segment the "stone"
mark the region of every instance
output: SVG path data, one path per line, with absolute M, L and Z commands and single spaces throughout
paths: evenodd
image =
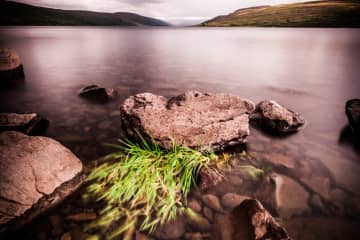
M 224 175 L 216 168 L 212 167 L 202 167 L 199 173 L 198 182 L 198 186 L 201 190 L 205 190 L 215 186 L 224 181 L 225 179 Z
M 202 207 L 199 202 L 198 200 L 194 199 L 190 199 L 188 202 L 188 207 L 189 207 L 194 211 L 198 213 L 201 212 L 202 208 Z
M 257 104 L 254 112 L 250 116 L 251 123 L 261 128 L 270 132 L 281 133 L 287 133 L 296 131 L 306 123 L 302 116 L 299 114 L 282 106 L 278 103 L 272 100 L 264 100 Z
M 98 102 L 106 102 L 114 98 L 117 94 L 117 93 L 114 89 L 101 87 L 97 85 L 88 85 L 88 86 L 81 88 L 78 93 L 79 96 Z
M 219 150 L 229 146 L 244 143 L 249 133 L 249 119 L 248 114 L 254 110 L 254 104 L 250 101 L 234 95 L 228 94 L 211 94 L 192 91 L 169 99 L 150 93 L 143 93 L 132 96 L 126 99 L 120 108 L 123 129 L 129 136 L 137 138 L 139 134 L 148 139 L 152 136 L 160 146 L 172 150 L 173 140 L 179 145 L 183 145 L 202 150 Z
M 210 230 L 211 229 L 211 225 L 209 221 L 205 218 L 199 214 L 195 212 L 190 209 L 186 209 L 185 211 L 186 219 L 187 223 L 190 225 L 193 230 L 197 231 L 206 232 Z
M 71 233 L 69 232 L 64 233 L 61 237 L 60 240 L 72 240 Z
M 202 199 L 205 204 L 212 209 L 219 212 L 223 212 L 224 211 L 221 205 L 218 197 L 214 195 L 210 194 L 207 194 L 202 196 Z
M 300 184 L 296 182 L 292 179 L 286 176 L 278 174 L 277 175 L 273 174 L 272 179 L 275 183 L 276 188 L 275 192 L 275 196 L 277 208 L 278 214 L 279 212 L 280 217 L 287 219 L 297 215 L 303 215 L 309 213 L 311 210 L 307 203 L 309 198 L 309 194 Z
M 0 49 L 0 79 L 3 80 L 14 80 L 24 78 L 24 72 L 22 63 L 19 56 L 17 52 L 13 49 L 5 48 L 7 49 Z
M 263 207 L 261 203 L 257 200 L 251 199 L 253 200 L 246 200 L 232 211 L 230 216 L 232 220 L 233 230 L 234 228 L 232 239 L 261 239 L 284 240 L 291 240 L 287 233 L 285 229 L 277 223 L 267 210 Z
M 221 199 L 221 202 L 224 207 L 232 209 L 233 208 L 241 204 L 244 200 L 249 199 L 249 197 L 240 195 L 235 193 L 228 193 L 224 195 L 223 195 Z
M 49 123 L 49 121 L 41 117 L 38 114 L 34 113 L 22 114 L 14 113 L 0 113 L 0 131 L 17 131 L 30 135 L 42 133 L 48 127 Z
M 154 236 L 159 239 L 174 239 L 182 237 L 184 234 L 186 229 L 186 225 L 183 217 L 182 216 L 178 216 L 176 219 L 172 220 L 171 220 L 167 223 L 158 226 L 154 233 Z
M 96 213 L 92 212 L 81 212 L 83 213 L 78 213 L 66 216 L 66 220 L 75 221 L 77 222 L 88 221 L 96 220 L 97 217 Z
M 352 100 L 348 100 L 346 103 L 345 111 L 350 125 L 354 133 L 359 137 L 360 137 L 360 99 L 350 99 Z
M 30 221 L 46 210 L 58 204 L 67 196 L 79 187 L 84 177 L 82 171 L 82 163 L 74 154 L 58 142 L 48 137 L 30 137 L 19 132 L 9 131 L 0 133 L 0 232 L 17 229 Z

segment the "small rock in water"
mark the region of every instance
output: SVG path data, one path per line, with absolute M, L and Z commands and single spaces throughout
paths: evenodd
M 72 240 L 71 233 L 69 232 L 64 233 L 61 237 L 60 240 Z
M 225 179 L 224 175 L 217 169 L 212 167 L 203 167 L 200 171 L 198 181 L 198 185 L 201 190 L 205 190 L 211 187 L 213 187 L 217 185 Z
M 219 212 L 223 212 L 224 211 L 221 205 L 218 197 L 214 195 L 210 194 L 207 194 L 202 196 L 202 199 L 205 204 L 212 209 Z
M 178 216 L 176 219 L 169 221 L 169 222 L 162 225 L 158 226 L 154 233 L 154 235 L 156 238 L 163 239 L 176 239 L 181 237 L 184 235 L 186 228 L 185 230 L 186 225 L 183 217 L 182 216 Z
M 15 50 L 11 49 L 0 49 L 0 79 L 3 80 L 14 80 L 25 77 L 24 76 L 23 66 L 22 64 L 19 56 Z
M 18 131 L 24 133 L 28 135 L 38 134 L 44 131 L 48 127 L 49 123 L 49 121 L 39 116 L 38 114 L 34 113 L 23 114 L 13 113 L 0 113 L 0 131 Z
M 349 121 L 349 123 L 354 133 L 359 137 L 360 137 L 360 99 L 353 99 L 348 101 L 347 100 L 346 107 L 346 111 L 345 111 Z
M 252 123 L 261 128 L 270 132 L 281 133 L 287 133 L 296 131 L 305 124 L 305 120 L 297 113 L 282 106 L 276 102 L 271 100 L 265 100 L 258 103 L 256 107 L 254 112 L 250 116 L 251 123 Z
M 254 104 L 250 101 L 234 95 L 226 94 L 210 94 L 193 91 L 169 99 L 149 93 L 144 93 L 129 97 L 125 100 L 120 109 L 121 110 L 122 126 L 125 132 L 132 137 L 138 137 L 138 133 L 149 139 L 150 135 L 157 141 L 160 146 L 172 150 L 173 140 L 178 144 L 202 150 L 215 150 L 222 149 L 228 146 L 244 143 L 246 138 L 249 134 L 249 118 L 248 114 L 254 110 Z
M 196 212 L 199 212 L 197 213 L 201 212 L 202 208 L 198 200 L 194 199 L 190 199 L 188 202 L 188 207 L 189 207 Z
M 224 195 L 223 195 L 221 199 L 221 202 L 224 207 L 229 208 L 233 208 L 241 204 L 244 200 L 249 199 L 249 197 L 240 195 L 235 193 L 228 193 Z
M 110 89 L 98 86 L 99 85 L 89 85 L 79 90 L 79 91 L 78 95 L 82 97 L 87 98 L 94 101 L 101 102 L 106 102 L 112 99 L 116 96 L 117 92 L 113 89 Z

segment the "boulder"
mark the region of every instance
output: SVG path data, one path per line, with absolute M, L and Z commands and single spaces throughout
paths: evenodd
M 278 103 L 272 100 L 264 100 L 257 104 L 254 112 L 250 116 L 251 123 L 261 128 L 270 132 L 281 133 L 287 133 L 296 131 L 305 124 L 305 119 L 297 113 L 282 106 Z
M 91 85 L 84 87 L 79 90 L 78 95 L 87 99 L 99 102 L 106 102 L 112 99 L 116 96 L 117 93 L 116 90 L 115 90 L 111 88 L 107 88 L 101 87 L 97 85 Z
M 246 138 L 249 134 L 249 119 L 248 114 L 254 110 L 254 104 L 250 101 L 234 95 L 228 94 L 211 94 L 192 91 L 169 99 L 150 93 L 143 93 L 132 96 L 126 99 L 120 108 L 123 128 L 128 135 L 135 137 L 139 134 L 146 138 L 153 137 L 161 147 L 171 149 L 173 144 L 173 140 L 178 144 L 202 150 L 217 150 L 222 149 L 228 146 L 244 143 Z
M 56 205 L 73 191 L 79 187 L 84 177 L 82 171 L 82 163 L 73 153 L 56 141 L 50 138 L 37 136 L 31 137 L 15 131 L 7 131 L 0 133 L 0 235 L 18 228 L 29 222 L 43 212 Z
M 0 49 L 0 79 L 3 80 L 13 80 L 21 78 L 25 77 L 24 76 L 23 66 L 21 62 L 20 58 L 16 51 L 12 49 Z
M 19 131 L 26 134 L 30 135 L 40 133 L 45 130 L 48 127 L 49 121 L 39 116 L 38 114 L 34 113 L 23 114 L 11 113 L 0 113 L 0 131 L 11 131 L 9 130 Z
M 349 123 L 354 133 L 359 137 L 360 137 L 360 99 L 352 99 L 346 102 L 346 109 L 345 111 L 348 118 Z

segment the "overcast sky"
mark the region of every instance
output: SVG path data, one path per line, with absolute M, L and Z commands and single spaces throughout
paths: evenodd
M 284 3 L 298 2 L 302 2 L 306 0 L 18 0 L 18 2 L 28 3 L 33 5 L 64 9 L 85 10 L 108 12 L 116 12 L 123 11 L 132 12 L 151 17 L 159 18 L 174 24 L 195 24 L 219 15 L 227 14 L 240 8 L 261 5 L 272 5 Z

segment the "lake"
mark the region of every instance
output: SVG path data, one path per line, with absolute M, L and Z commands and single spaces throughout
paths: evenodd
M 273 207 L 272 212 L 279 216 L 290 235 L 295 239 L 345 239 L 359 239 L 360 187 L 360 152 L 351 141 L 344 108 L 346 100 L 360 97 L 360 29 L 251 28 L 156 28 L 76 27 L 0 27 L 0 47 L 15 48 L 22 59 L 26 76 L 23 84 L 0 89 L 0 112 L 36 112 L 50 120 L 50 126 L 45 134 L 60 141 L 80 157 L 86 164 L 110 151 L 102 144 L 115 141 L 123 135 L 120 128 L 119 106 L 126 97 L 142 92 L 150 92 L 166 96 L 173 96 L 188 90 L 233 93 L 250 99 L 256 103 L 264 99 L 272 99 L 302 114 L 307 121 L 306 127 L 297 133 L 285 138 L 278 138 L 266 135 L 252 128 L 247 147 L 250 153 L 281 176 L 282 189 L 278 195 L 282 203 Z M 77 93 L 80 88 L 93 83 L 117 89 L 119 95 L 115 100 L 105 104 L 97 104 L 78 97 Z M 207 193 L 221 197 L 223 190 L 214 189 Z M 245 194 L 234 186 L 230 191 Z M 216 211 L 214 217 L 211 223 L 216 224 Z M 54 211 L 61 215 L 61 209 Z

